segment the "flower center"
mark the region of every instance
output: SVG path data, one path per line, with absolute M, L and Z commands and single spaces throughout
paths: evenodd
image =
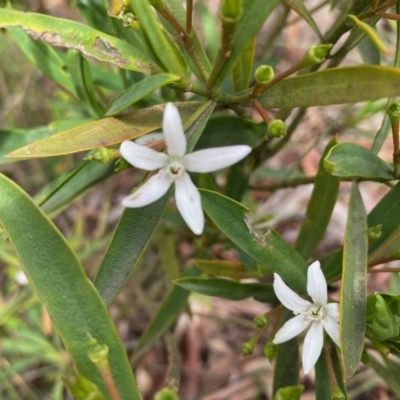
M 323 307 L 321 306 L 317 307 L 314 307 L 307 311 L 306 316 L 306 321 L 309 322 L 321 322 L 323 318 Z
M 183 157 L 175 156 L 170 156 L 166 164 L 165 169 L 174 179 L 182 177 L 185 172 L 185 165 Z

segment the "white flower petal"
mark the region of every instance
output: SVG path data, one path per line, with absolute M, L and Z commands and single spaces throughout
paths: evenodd
M 29 284 L 29 281 L 25 273 L 21 270 L 17 272 L 14 278 L 14 279 L 17 284 L 21 286 L 25 286 L 25 285 Z
M 302 362 L 303 366 L 304 373 L 308 373 L 312 370 L 320 355 L 322 349 L 323 343 L 323 327 L 322 323 L 318 322 L 312 322 L 310 328 L 306 335 L 303 346 Z
M 328 316 L 324 316 L 323 326 L 324 328 L 333 341 L 335 342 L 337 346 L 340 346 L 339 335 L 339 324 L 332 318 Z
M 335 320 L 337 322 L 339 322 L 339 304 L 337 303 L 329 303 L 324 306 L 324 314 L 329 316 Z
M 274 338 L 273 341 L 274 344 L 279 344 L 287 341 L 298 335 L 308 327 L 306 320 L 306 316 L 303 314 L 301 314 L 289 320 L 279 329 Z
M 167 161 L 168 157 L 165 153 L 161 153 L 154 150 L 145 146 L 140 145 L 130 141 L 126 141 L 121 144 L 120 149 L 121 154 L 124 159 L 132 165 L 138 168 L 150 171 L 162 168 Z
M 203 173 L 215 171 L 232 165 L 241 160 L 251 152 L 251 147 L 244 145 L 238 145 L 236 146 L 229 146 L 200 150 L 186 155 L 185 158 L 187 170 L 194 172 L 199 172 Z
M 175 192 L 175 199 L 178 210 L 189 227 L 195 234 L 199 235 L 203 232 L 204 224 L 204 216 L 201 204 L 201 199 L 198 190 L 187 173 L 185 173 L 182 177 L 175 180 L 176 189 Z
M 327 302 L 327 285 L 326 280 L 320 267 L 319 261 L 315 261 L 315 262 L 311 264 L 308 268 L 307 277 L 307 291 L 309 295 L 313 300 L 314 304 L 325 305 Z
M 157 174 L 153 176 L 147 181 L 138 189 L 133 193 L 123 199 L 122 204 L 125 207 L 133 208 L 137 208 L 145 206 L 157 200 L 163 196 L 167 191 L 171 184 L 173 180 L 170 174 L 165 173 L 162 169 Z
M 311 304 L 310 302 L 302 298 L 286 285 L 278 274 L 274 273 L 274 281 L 273 286 L 275 293 L 282 304 L 287 308 L 293 311 L 298 313 L 305 312 L 310 308 Z
M 167 151 L 169 155 L 183 156 L 186 151 L 186 137 L 183 128 L 180 115 L 178 109 L 171 103 L 167 103 L 165 107 L 163 118 L 163 132 L 166 143 Z
M 145 145 L 149 143 L 160 141 L 164 140 L 164 136 L 163 133 L 157 132 L 152 133 L 146 134 L 135 139 L 135 143 L 142 145 Z

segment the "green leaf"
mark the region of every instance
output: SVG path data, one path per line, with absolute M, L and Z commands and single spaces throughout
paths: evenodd
M 243 0 L 243 16 L 235 26 L 235 30 L 230 49 L 231 52 L 229 57 L 222 68 L 215 82 L 215 87 L 219 87 L 232 70 L 251 42 L 258 33 L 265 21 L 277 6 L 280 2 L 277 0 L 270 0 L 266 3 L 265 0 Z
M 386 246 L 386 241 L 395 234 L 400 224 L 400 213 L 398 212 L 400 205 L 400 183 L 398 183 L 384 196 L 369 214 L 367 220 L 369 228 L 382 224 L 381 235 L 370 244 L 369 249 L 369 255 L 379 254 L 379 248 Z M 331 255 L 325 260 L 321 260 L 324 267 L 324 273 L 328 281 L 333 281 L 339 279 L 342 266 L 342 250 L 340 250 Z
M 326 358 L 325 351 L 323 350 L 315 365 L 315 391 L 316 399 L 321 400 L 332 400 L 331 395 L 331 386 L 328 367 Z
M 0 9 L 0 28 L 21 27 L 35 39 L 40 39 L 54 46 L 74 49 L 89 57 L 95 58 L 100 61 L 109 62 L 122 68 L 140 72 L 151 75 L 156 73 L 160 70 L 146 55 L 127 43 L 119 39 L 96 30 L 83 24 L 70 20 L 63 19 L 35 13 L 27 13 L 5 9 Z
M 370 66 L 351 66 L 353 67 L 334 68 L 286 79 L 273 86 L 267 90 L 259 97 L 259 101 L 262 106 L 266 108 L 283 108 L 306 107 L 336 104 L 340 104 L 353 103 L 400 95 L 400 69 L 390 67 Z
M 400 398 L 400 383 L 398 378 L 398 374 L 400 366 L 399 362 L 395 360 L 386 361 L 383 365 L 379 362 L 371 355 L 369 359 L 370 364 L 375 371 L 395 394 L 396 397 Z
M 129 3 L 139 21 L 141 29 L 148 39 L 155 53 L 162 63 L 168 72 L 176 74 L 182 77 L 186 75 L 186 64 L 182 55 L 172 41 L 161 29 L 148 0 L 130 0 Z
M 50 183 L 39 192 L 35 197 L 35 199 L 45 213 L 53 217 L 69 205 L 80 196 L 87 192 L 88 190 L 114 173 L 114 167 L 112 163 L 106 164 L 100 164 L 95 162 L 91 162 L 83 160 L 78 163 L 72 168 Z
M 152 237 L 161 218 L 172 193 L 172 187 L 162 198 L 146 207 L 139 208 L 125 209 L 114 232 L 113 236 L 94 282 L 95 285 L 106 305 L 110 305 L 122 289 L 132 272 L 137 266 L 140 258 Z M 192 149 L 213 111 L 215 104 L 210 102 L 204 102 L 196 111 L 193 118 L 189 118 L 191 125 L 186 133 L 188 138 L 188 147 L 189 151 Z
M 364 343 L 366 317 L 367 267 L 368 238 L 366 213 L 357 184 L 353 181 L 351 194 L 344 241 L 342 281 L 340 308 L 340 340 L 341 356 L 345 380 L 350 378 L 356 371 L 360 361 Z
M 277 352 L 274 372 L 273 391 L 274 396 L 282 388 L 289 386 L 297 386 L 299 383 L 299 372 L 300 368 L 299 355 L 299 341 L 297 335 L 294 338 L 277 346 Z M 290 310 L 283 310 L 281 326 L 282 325 L 294 316 Z
M 306 295 L 306 274 L 308 266 L 303 258 L 274 231 L 270 229 L 263 235 L 255 232 L 253 228 L 248 226 L 248 210 L 240 204 L 220 194 L 206 190 L 200 188 L 203 208 L 211 219 L 224 234 L 240 248 L 271 270 L 279 274 L 285 282 L 289 284 L 293 290 L 298 290 Z
M 175 285 L 165 299 L 154 317 L 141 336 L 135 350 L 135 358 L 139 356 L 153 344 L 158 338 L 162 336 L 173 323 L 186 306 L 190 292 L 181 287 Z M 193 267 L 183 273 L 183 277 L 199 276 L 200 272 L 197 268 Z
M 21 147 L 28 145 L 28 144 L 47 137 L 52 133 L 50 127 L 39 127 L 34 129 L 24 130 L 17 129 L 9 130 L 0 130 L 0 165 L 15 162 L 21 160 L 11 159 L 6 157 L 7 154 Z
M 385 113 L 382 123 L 380 128 L 376 134 L 372 145 L 371 151 L 377 154 L 381 149 L 391 129 L 391 125 L 389 116 Z
M 79 51 L 72 49 L 68 51 L 67 60 L 67 64 L 78 97 L 86 111 L 93 117 L 98 117 L 104 115 L 104 109 L 97 101 L 93 84 L 90 68 L 88 63 Z
M 333 176 L 346 177 L 358 177 L 376 180 L 393 180 L 393 170 L 391 166 L 380 158 L 372 151 L 353 143 L 342 143 L 335 146 L 329 151 L 324 160 L 324 166 L 327 172 Z
M 144 79 L 130 87 L 118 95 L 111 103 L 106 115 L 109 116 L 117 114 L 155 91 L 156 90 L 180 79 L 178 76 L 170 74 L 159 74 Z
M 366 35 L 360 42 L 358 46 L 358 49 L 365 64 L 381 65 L 381 54 L 370 38 Z
M 389 305 L 381 294 L 376 294 L 368 298 L 367 303 L 367 333 L 374 339 L 382 341 L 397 337 L 399 334 L 399 328 L 398 323 Z
M 226 279 L 216 278 L 203 278 L 192 277 L 175 280 L 174 283 L 189 291 L 200 293 L 204 295 L 218 297 L 231 300 L 241 300 L 252 297 L 258 301 L 266 303 L 277 303 L 278 301 L 271 284 L 249 283 L 241 283 Z
M 79 371 L 98 386 L 107 399 L 111 399 L 100 374 L 87 356 L 90 349 L 89 334 L 109 349 L 109 361 L 113 379 L 119 392 L 121 399 L 131 400 L 140 398 L 127 356 L 106 308 L 100 297 L 88 279 L 78 259 L 65 240 L 49 219 L 24 192 L 5 176 L 0 175 L 0 221 L 18 254 L 25 272 L 33 287 L 47 307 L 53 322 L 76 366 Z
M 324 158 L 331 148 L 337 144 L 335 137 L 327 145 L 321 158 L 311 198 L 308 204 L 306 214 L 306 218 L 302 225 L 294 248 L 306 259 L 310 257 L 316 249 L 323 237 L 329 222 L 339 191 L 340 179 L 330 175 L 325 170 L 324 165 Z
M 321 42 L 321 44 L 325 42 L 324 38 L 320 31 L 311 14 L 305 6 L 303 1 L 301 0 L 284 0 L 284 3 L 294 11 L 303 19 L 304 19 L 313 30 L 316 34 Z
M 121 143 L 122 141 L 132 139 L 153 131 L 161 127 L 164 105 L 158 105 L 144 109 L 136 111 L 117 117 L 111 117 L 87 123 L 72 129 L 67 130 L 19 149 L 8 155 L 8 157 L 22 157 L 26 158 L 55 156 L 90 150 L 95 148 L 108 146 Z M 182 118 L 185 127 L 185 123 L 192 114 L 199 108 L 200 102 L 189 102 L 185 103 L 176 103 Z
M 244 264 L 235 262 L 224 261 L 220 260 L 194 260 L 195 265 L 202 270 L 208 274 L 213 275 L 226 277 L 234 279 L 256 278 L 260 276 L 252 272 L 247 269 Z
M 247 89 L 249 85 L 251 77 L 256 44 L 256 37 L 254 37 L 249 43 L 246 48 L 242 55 L 236 63 L 232 71 L 233 84 L 235 92 L 239 92 Z
M 195 150 L 199 150 L 213 147 L 232 146 L 230 145 L 246 144 L 253 148 L 259 145 L 265 136 L 266 132 L 265 124 L 260 124 L 251 120 L 239 118 L 232 116 L 220 116 L 211 118 L 196 146 Z
M 32 63 L 46 76 L 51 80 L 67 90 L 71 93 L 75 95 L 75 90 L 70 76 L 66 69 L 65 63 L 62 59 L 52 47 L 41 41 L 34 40 L 25 32 L 20 28 L 10 28 L 8 31 L 9 33 L 28 59 Z

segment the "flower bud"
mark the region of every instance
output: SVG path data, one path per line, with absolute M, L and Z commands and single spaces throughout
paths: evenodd
M 322 63 L 325 59 L 329 52 L 333 46 L 332 44 L 321 44 L 319 45 L 315 45 L 311 46 L 309 50 L 307 52 L 302 61 L 302 67 L 310 66 Z
M 287 132 L 287 128 L 285 123 L 282 120 L 278 119 L 274 119 L 268 126 L 267 132 L 269 136 L 270 136 L 274 138 L 280 138 L 285 136 Z
M 276 345 L 271 341 L 273 340 L 268 340 L 265 345 L 263 351 L 266 358 L 271 362 L 274 360 L 277 352 L 277 345 Z
M 179 400 L 179 399 L 175 391 L 174 390 L 163 388 L 165 389 L 163 389 L 155 394 L 154 399 L 155 400 Z
M 400 115 L 400 102 L 396 101 L 394 101 L 388 108 L 386 112 L 391 119 L 394 118 L 395 118 L 399 119 Z
M 223 0 L 223 2 L 221 6 L 220 14 L 221 18 L 224 23 L 237 23 L 240 19 L 242 16 L 243 11 L 243 7 L 242 0 Z
M 105 367 L 108 367 L 109 364 L 108 359 L 109 350 L 107 345 L 100 345 L 97 340 L 89 335 L 91 347 L 89 352 L 88 355 L 89 358 L 100 370 Z
M 266 84 L 270 82 L 274 77 L 274 71 L 272 67 L 270 66 L 265 65 L 261 65 L 256 69 L 255 74 L 255 78 L 258 83 L 262 84 Z
M 262 328 L 266 325 L 267 321 L 267 317 L 264 315 L 258 315 L 260 316 L 256 316 L 253 321 L 254 325 L 254 328 Z
M 345 400 L 346 397 L 345 396 L 342 391 L 341 391 L 339 387 L 336 387 L 331 390 L 331 399 L 334 400 Z
M 256 342 L 256 340 L 254 339 L 252 339 L 247 342 L 243 343 L 242 348 L 242 355 L 245 356 L 251 355 L 253 353 Z
M 382 224 L 380 224 L 369 228 L 368 231 L 368 239 L 371 241 L 378 239 L 381 235 L 382 231 Z
M 76 371 L 72 371 L 71 375 L 68 376 L 65 380 L 65 382 L 73 396 L 78 400 L 88 400 L 86 399 L 95 400 L 105 400 L 104 397 L 96 385 L 84 376 Z
M 120 157 L 120 153 L 118 149 L 111 149 L 104 147 L 102 147 L 98 149 L 92 154 L 85 158 L 87 160 L 95 161 L 104 164 L 119 157 Z

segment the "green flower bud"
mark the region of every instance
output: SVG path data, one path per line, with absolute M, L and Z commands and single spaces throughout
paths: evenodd
M 256 340 L 254 339 L 252 339 L 247 342 L 243 343 L 242 348 L 242 355 L 245 356 L 250 355 L 253 353 L 256 342 Z
M 377 239 L 381 236 L 382 230 L 382 224 L 380 224 L 369 228 L 368 231 L 368 237 L 370 241 L 376 240 Z
M 220 15 L 223 22 L 228 23 L 237 23 L 240 19 L 242 17 L 243 11 L 243 7 L 242 0 L 223 0 L 223 2 L 221 6 Z
M 274 119 L 268 126 L 267 132 L 269 136 L 273 137 L 274 138 L 280 138 L 285 136 L 287 132 L 287 128 L 285 123 L 281 120 L 277 119 Z
M 155 400 L 179 400 L 179 399 L 175 391 L 170 389 L 165 388 L 155 394 L 154 399 Z
M 121 157 L 116 160 L 115 167 L 114 171 L 117 172 L 123 171 L 123 170 L 131 168 L 131 165 Z
M 311 46 L 309 50 L 307 52 L 302 61 L 302 64 L 303 68 L 307 66 L 310 66 L 322 63 L 325 59 L 329 52 L 333 46 L 333 44 L 321 44 L 319 45 L 315 45 Z
M 270 82 L 274 77 L 274 71 L 272 67 L 270 66 L 265 65 L 261 65 L 256 69 L 255 74 L 255 78 L 258 83 L 262 84 L 266 84 Z
M 84 376 L 80 374 L 80 373 L 76 371 L 72 371 L 72 374 L 65 379 L 65 383 L 72 394 L 77 400 L 104 400 L 104 397 L 96 385 Z
M 275 394 L 273 399 L 276 400 L 300 400 L 301 395 L 304 390 L 304 386 L 302 385 L 297 385 L 295 386 L 288 386 L 279 388 Z
M 104 368 L 104 367 L 108 367 L 108 356 L 109 350 L 107 345 L 100 345 L 97 340 L 89 335 L 90 342 L 91 346 L 88 356 L 90 359 L 100 370 Z
M 265 345 L 263 350 L 264 354 L 268 360 L 272 363 L 275 358 L 277 351 L 277 345 L 276 345 L 271 341 L 273 340 L 268 340 Z
M 93 154 L 85 158 L 87 160 L 95 161 L 104 164 L 119 157 L 120 157 L 120 153 L 118 149 L 111 149 L 104 147 L 97 149 Z
M 334 400 L 344 400 L 346 398 L 344 394 L 340 389 L 339 387 L 336 387 L 331 390 L 331 399 Z
M 386 112 L 391 119 L 393 118 L 397 118 L 397 120 L 400 116 L 400 102 L 394 101 L 389 107 Z
M 264 315 L 258 315 L 260 316 L 256 316 L 253 321 L 254 323 L 254 328 L 262 328 L 266 325 L 267 321 L 267 317 Z

